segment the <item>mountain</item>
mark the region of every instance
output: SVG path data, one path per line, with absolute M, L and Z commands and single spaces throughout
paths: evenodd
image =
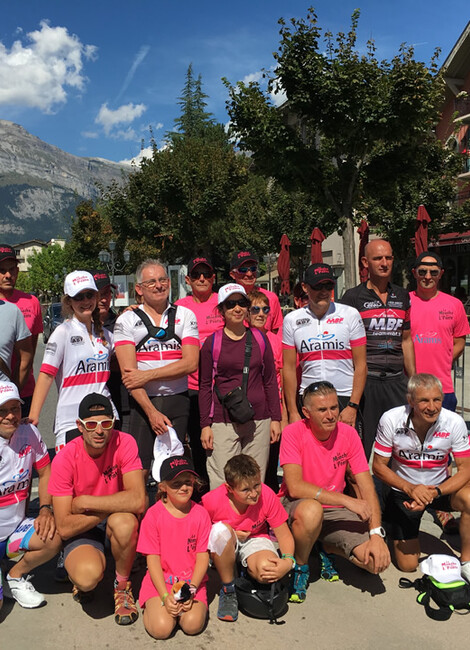
M 0 241 L 11 244 L 32 239 L 48 240 L 52 238 L 67 237 L 70 233 L 70 225 L 77 204 L 85 199 L 95 199 L 99 193 L 96 183 L 107 187 L 113 180 L 122 183 L 131 168 L 99 158 L 83 158 L 69 154 L 54 146 L 48 144 L 27 132 L 23 127 L 12 122 L 0 120 Z

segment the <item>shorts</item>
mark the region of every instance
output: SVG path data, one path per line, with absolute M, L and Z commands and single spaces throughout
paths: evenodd
M 387 526 L 390 536 L 394 540 L 405 540 L 418 539 L 420 524 L 424 511 L 410 511 L 404 506 L 404 502 L 410 500 L 410 497 L 404 493 L 391 489 L 385 501 L 385 507 L 383 515 L 383 519 Z M 450 495 L 445 495 L 434 500 L 424 510 L 440 510 L 450 512 L 453 510 L 450 501 Z
M 247 561 L 248 557 L 260 551 L 266 550 L 271 551 L 278 557 L 277 550 L 272 540 L 266 537 L 252 537 L 243 542 L 238 539 L 236 552 L 241 563 L 245 567 L 247 567 Z
M 323 508 L 323 524 L 319 535 L 318 540 L 335 546 L 341 550 L 345 557 L 350 558 L 353 553 L 354 548 L 368 541 L 369 541 L 369 527 L 368 522 L 363 522 L 358 515 L 345 508 Z M 291 525 L 295 509 L 304 499 L 291 500 L 287 497 L 282 497 L 281 502 L 289 515 L 288 523 Z
M 34 525 L 34 518 L 25 518 L 17 527 L 13 533 L 5 540 L 0 543 L 0 559 L 6 555 L 8 558 L 12 559 L 21 556 L 25 551 L 29 550 L 29 544 L 32 536 L 35 532 Z
M 160 596 L 151 578 L 148 569 L 142 581 L 141 588 L 139 594 L 139 603 L 142 609 L 144 608 L 147 601 L 152 598 Z M 207 591 L 206 587 L 207 577 L 207 573 L 195 594 L 194 599 L 201 602 L 207 607 L 208 604 L 207 599 Z M 173 581 L 170 576 L 165 576 L 166 592 L 170 592 L 172 587 Z M 185 581 L 189 583 L 189 580 Z
M 101 552 L 104 553 L 104 549 L 106 538 L 106 520 L 97 526 L 88 531 L 77 535 L 64 542 L 64 561 L 73 550 L 83 545 L 89 545 Z

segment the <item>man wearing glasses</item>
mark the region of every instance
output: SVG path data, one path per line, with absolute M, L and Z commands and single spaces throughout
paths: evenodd
M 461 301 L 439 290 L 439 282 L 444 272 L 441 258 L 435 253 L 426 250 L 418 256 L 414 264 L 413 273 L 417 283 L 416 290 L 410 293 L 411 305 L 411 335 L 414 346 L 416 361 L 416 372 L 433 374 L 441 380 L 444 394 L 443 407 L 455 412 L 457 402 L 452 379 L 452 365 L 463 352 L 465 345 L 465 338 L 470 331 L 467 317 Z
M 170 425 L 174 428 L 181 442 L 185 442 L 189 413 L 188 375 L 197 369 L 199 357 L 199 343 L 197 321 L 193 312 L 183 306 L 174 306 L 169 303 L 170 284 L 166 269 L 158 260 L 147 259 L 136 270 L 136 291 L 143 301 L 138 309 L 126 311 L 116 321 L 114 332 L 116 353 L 121 370 L 124 385 L 130 391 L 131 399 L 130 431 L 137 441 L 140 457 L 147 478 L 152 461 L 155 436 L 165 433 Z
M 266 295 L 269 301 L 270 311 L 265 327 L 269 331 L 276 333 L 282 328 L 283 318 L 278 297 L 275 293 L 265 289 L 256 285 L 256 281 L 258 272 L 258 258 L 252 251 L 246 250 L 235 252 L 230 263 L 230 275 L 234 282 L 243 286 L 247 294 L 256 289 Z
M 199 334 L 200 348 L 208 336 L 224 326 L 224 321 L 217 308 L 218 301 L 216 292 L 211 291 L 216 277 L 212 263 L 206 256 L 196 256 L 189 261 L 186 282 L 191 290 L 191 294 L 178 300 L 175 304 L 190 309 L 196 317 Z M 206 453 L 202 446 L 200 438 L 201 434 L 199 406 L 198 402 L 199 386 L 198 368 L 188 376 L 188 388 L 190 403 L 190 408 L 188 426 L 188 432 L 194 465 L 198 474 L 207 481 L 206 460 Z
M 303 287 L 309 298 L 307 305 L 288 314 L 284 319 L 283 332 L 284 390 L 290 424 L 301 419 L 300 408 L 297 399 L 296 359 L 298 354 L 302 372 L 299 395 L 313 382 L 327 380 L 335 386 L 338 396 L 341 411 L 338 417 L 341 421 L 354 426 L 367 375 L 366 354 L 366 337 L 363 322 L 358 311 L 350 306 L 335 303 L 332 298 L 335 280 L 332 268 L 328 264 L 318 263 L 310 266 L 305 273 Z
M 53 460 L 48 489 L 51 495 L 57 529 L 64 542 L 64 566 L 73 585 L 72 595 L 74 600 L 82 604 L 91 600 L 93 591 L 103 577 L 106 564 L 104 549 L 105 539 L 109 539 L 116 570 L 114 586 L 115 620 L 118 625 L 128 625 L 137 621 L 138 615 L 129 578 L 135 555 L 138 535 L 139 519 L 145 509 L 145 492 L 142 469 L 135 440 L 128 434 L 115 430 L 112 404 L 108 398 L 98 393 L 90 393 L 80 403 L 76 423 L 81 435 L 69 442 Z

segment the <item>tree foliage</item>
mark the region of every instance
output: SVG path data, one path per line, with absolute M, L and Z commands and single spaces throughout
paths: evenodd
M 30 260 L 29 279 L 29 290 L 35 293 L 41 299 L 49 300 L 56 296 L 61 296 L 63 292 L 64 274 L 73 270 L 70 257 L 70 250 L 67 246 L 63 249 L 60 245 L 56 244 L 43 249 L 39 252 L 35 252 Z
M 415 60 L 413 48 L 403 44 L 391 61 L 377 59 L 374 43 L 369 41 L 364 55 L 355 50 L 359 11 L 353 12 L 349 33 L 322 33 L 315 12 L 311 7 L 305 19 L 280 20 L 280 46 L 275 54 L 275 73 L 265 73 L 268 83 L 265 91 L 258 82 L 226 84 L 229 90 L 228 110 L 241 150 L 251 151 L 257 170 L 278 180 L 285 188 L 309 194 L 313 212 L 308 230 L 317 225 L 327 234 L 339 228 L 343 232 L 346 287 L 355 284 L 355 262 L 352 245 L 353 229 L 363 217 L 385 234 L 392 237 L 400 223 L 400 233 L 410 236 L 419 203 L 429 201 L 440 211 L 454 197 L 455 189 L 451 176 L 455 169 L 451 154 L 435 141 L 432 131 L 439 117 L 439 108 L 443 93 L 443 80 L 437 69 L 437 51 L 429 66 Z M 279 85 L 286 92 L 287 102 L 278 110 L 270 100 L 270 94 Z

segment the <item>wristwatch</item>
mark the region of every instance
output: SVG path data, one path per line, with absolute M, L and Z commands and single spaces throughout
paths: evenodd
M 369 532 L 369 536 L 375 535 L 379 535 L 381 538 L 385 538 L 386 534 L 386 533 L 385 529 L 381 526 L 370 530 Z
M 359 408 L 359 404 L 355 403 L 356 402 L 349 401 L 347 406 L 356 409 L 354 410 L 358 410 Z

